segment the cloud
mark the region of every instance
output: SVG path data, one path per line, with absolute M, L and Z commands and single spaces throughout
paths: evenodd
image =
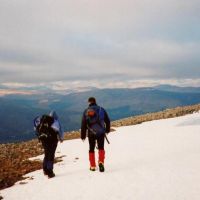
M 42 83 L 22 83 L 8 82 L 0 84 L 0 87 L 1 95 L 6 94 L 16 93 L 20 94 L 35 94 L 46 91 L 51 91 L 63 93 L 65 94 L 74 91 L 84 91 L 89 90 L 93 88 L 97 88 L 101 89 L 108 88 L 132 88 L 147 87 L 151 87 L 156 86 L 162 84 L 174 85 L 182 87 L 186 87 L 190 86 L 195 87 L 200 87 L 200 79 L 156 79 L 158 80 L 152 79 L 141 79 L 136 80 L 132 79 L 132 80 L 114 78 L 112 83 L 110 81 L 103 79 L 96 79 L 72 81 L 66 80 L 68 81 L 60 81 L 48 83 L 48 84 L 44 82 Z
M 89 79 L 93 80 L 94 78 L 100 82 L 103 78 L 107 83 L 109 78 L 111 83 L 115 80 L 121 81 L 121 76 L 125 80 L 152 79 L 156 80 L 169 79 L 191 79 L 200 77 L 199 59 L 200 47 L 200 29 L 199 24 L 200 12 L 199 14 L 200 4 L 198 0 L 185 1 L 173 0 L 166 1 L 154 0 L 151 1 L 147 0 L 142 1 L 136 0 L 96 0 L 92 1 L 86 0 L 75 1 L 69 0 L 33 0 L 28 1 L 22 0 L 12 0 L 10 1 L 2 0 L 0 10 L 0 82 L 21 82 L 34 83 L 64 81 L 66 80 L 75 81 L 83 81 Z

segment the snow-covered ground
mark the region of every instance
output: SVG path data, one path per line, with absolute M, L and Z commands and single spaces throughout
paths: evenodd
M 54 170 L 56 174 L 56 178 L 48 179 L 43 174 L 41 170 L 26 175 L 34 179 L 24 181 L 28 184 L 21 184 L 17 183 L 13 187 L 0 191 L 5 200 L 102 200 L 200 200 L 200 113 L 197 113 L 172 119 L 159 120 L 145 123 L 133 126 L 116 128 L 116 132 L 108 135 L 111 145 L 105 144 L 106 156 L 105 164 L 106 170 L 103 174 L 98 171 L 93 172 L 89 171 L 88 152 L 88 141 L 83 142 L 79 139 L 76 140 L 66 141 L 58 146 L 57 152 L 57 156 L 65 155 L 62 162 L 55 165 Z

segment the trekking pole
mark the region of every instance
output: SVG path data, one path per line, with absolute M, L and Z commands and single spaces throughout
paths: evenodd
M 110 143 L 105 133 L 105 138 L 108 144 L 110 144 Z

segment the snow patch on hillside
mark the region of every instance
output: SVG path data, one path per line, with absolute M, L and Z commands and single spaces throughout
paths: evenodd
M 2 190 L 1 193 L 5 200 L 39 200 L 43 199 L 54 200 L 94 200 L 129 200 L 133 199 L 138 200 L 200 200 L 200 113 L 195 113 L 186 116 L 170 119 L 152 121 L 133 126 L 116 128 L 115 132 L 108 135 L 111 145 L 105 144 L 106 154 L 105 166 L 106 170 L 103 174 L 98 171 L 93 172 L 89 171 L 88 152 L 88 141 L 83 142 L 79 139 L 76 140 L 66 141 L 58 146 L 56 156 L 64 156 L 62 162 L 55 164 L 54 170 L 56 174 L 56 178 L 48 179 L 43 174 L 41 169 L 26 175 L 33 178 L 33 180 L 25 180 L 26 184 L 22 184 L 16 183 L 13 187 Z

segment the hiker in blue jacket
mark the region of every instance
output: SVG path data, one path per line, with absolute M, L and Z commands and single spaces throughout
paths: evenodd
M 43 169 L 44 175 L 47 175 L 49 179 L 55 176 L 55 174 L 53 171 L 53 165 L 55 156 L 55 152 L 57 147 L 58 140 L 61 142 L 63 142 L 64 136 L 64 132 L 63 132 L 57 115 L 55 111 L 52 111 L 48 114 L 50 115 L 43 115 L 42 117 L 39 117 L 35 118 L 34 123 L 34 128 L 38 137 L 38 138 L 41 142 L 44 149 Z M 42 125 L 44 121 L 44 116 L 46 117 L 46 119 L 53 119 L 51 123 L 50 122 L 50 127 L 48 127 L 47 131 L 42 130 L 45 132 L 41 134 Z
M 87 109 L 84 112 L 82 117 L 81 132 L 81 139 L 84 141 L 86 137 L 86 133 L 88 133 L 89 147 L 89 154 L 90 168 L 91 172 L 96 170 L 95 153 L 95 148 L 97 142 L 98 152 L 98 160 L 99 170 L 100 172 L 104 172 L 104 165 L 105 153 L 104 146 L 105 134 L 110 132 L 110 120 L 107 113 L 104 108 L 101 107 L 97 105 L 96 100 L 94 97 L 90 97 L 88 100 L 89 105 Z

